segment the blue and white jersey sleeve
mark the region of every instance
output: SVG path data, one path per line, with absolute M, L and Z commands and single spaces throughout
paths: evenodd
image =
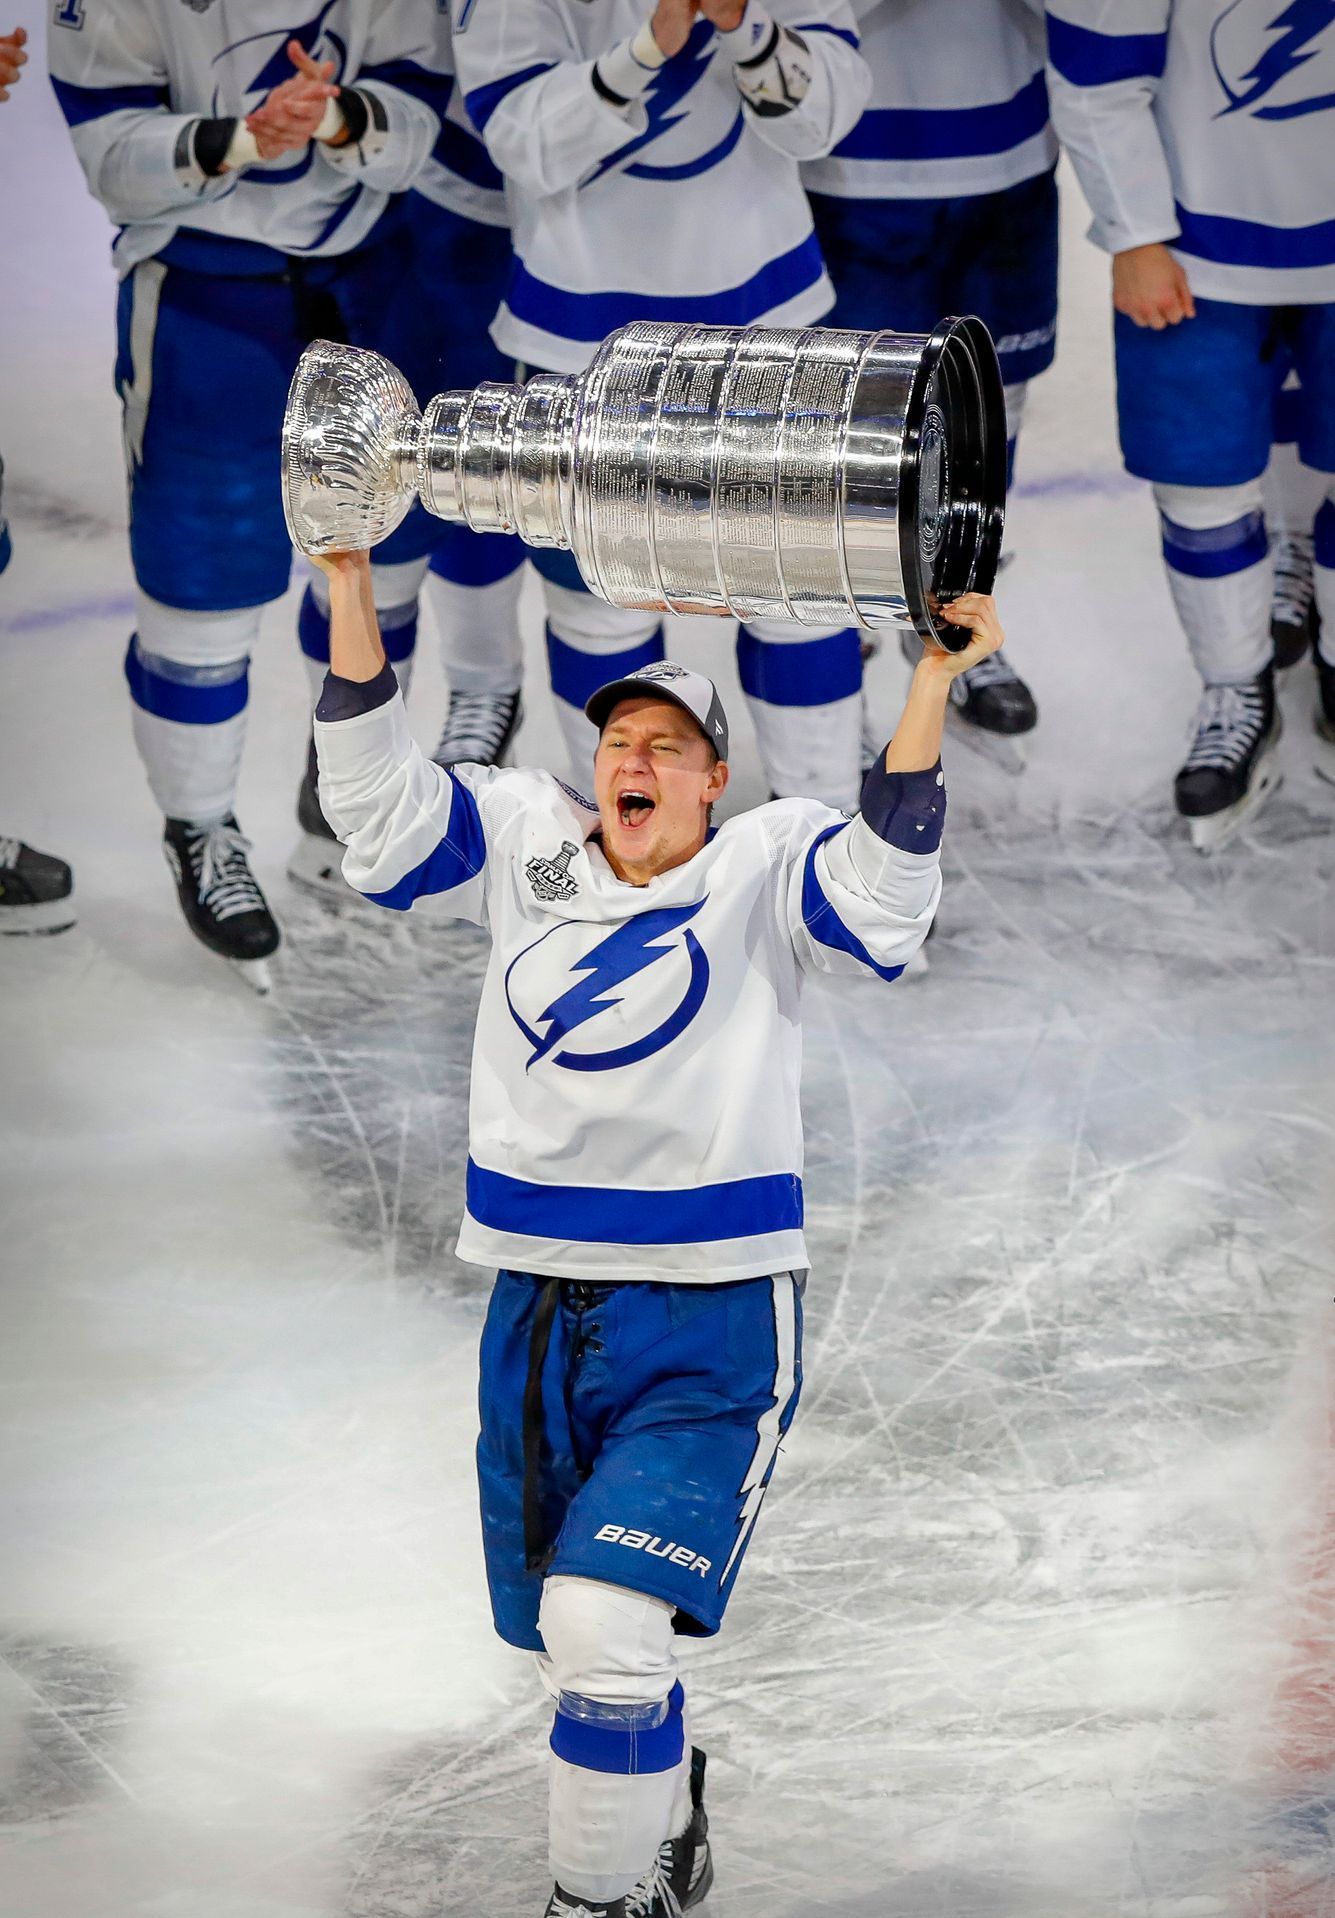
M 1059 140 L 1068 153 L 1093 214 L 1090 239 L 1111 254 L 1150 243 L 1171 241 L 1179 231 L 1172 173 L 1154 111 L 1164 73 L 1172 0 L 1053 0 L 1048 9 L 1050 105 Z
M 746 101 L 744 108 L 748 122 L 758 136 L 773 149 L 798 161 L 816 160 L 830 152 L 858 122 L 870 96 L 873 76 L 860 53 L 857 19 L 849 0 L 765 0 L 764 11 L 781 27 L 797 32 L 807 48 L 803 64 L 808 81 L 804 94 L 788 112 L 761 115 Z M 756 0 L 751 0 L 740 26 L 731 33 L 717 35 L 721 47 L 744 58 L 749 50 L 746 35 Z
M 404 192 L 414 184 L 438 142 L 453 83 L 449 67 L 447 30 L 437 10 L 420 0 L 380 0 L 370 11 L 370 26 L 353 86 L 368 107 L 368 124 L 360 140 L 339 146 L 314 143 L 322 162 L 350 175 L 365 186 L 388 193 Z
M 562 13 L 547 0 L 481 0 L 470 13 L 465 31 L 455 27 L 454 56 L 469 116 L 499 171 L 535 196 L 549 196 L 575 186 L 646 126 L 646 114 L 637 100 L 619 108 L 594 88 L 594 61 L 568 36 Z M 615 38 L 609 34 L 608 45 L 595 52 L 610 51 Z
M 374 903 L 405 912 L 419 899 L 431 895 L 453 916 L 481 925 L 486 924 L 490 875 L 487 861 L 488 825 L 495 831 L 515 805 L 502 790 L 509 776 L 494 768 L 466 767 L 446 771 L 427 759 L 412 737 L 391 667 L 376 680 L 350 691 L 350 682 L 329 678 L 318 709 L 314 728 L 320 772 L 320 798 L 324 813 L 346 848 L 342 871 L 348 883 Z
M 765 809 L 776 831 L 785 835 L 787 921 L 797 955 L 803 970 L 894 980 L 924 942 L 936 911 L 941 889 L 939 850 L 945 811 L 944 778 L 939 766 L 927 772 L 890 775 L 881 767 L 870 774 L 863 796 L 863 809 L 850 820 L 810 801 L 782 801 Z
M 63 27 L 58 16 L 48 33 L 49 72 L 55 96 L 70 128 L 75 151 L 91 191 L 118 226 L 148 220 L 224 196 L 232 189 L 227 178 L 209 179 L 194 160 L 193 131 L 199 114 L 174 111 L 167 55 L 150 12 L 137 0 L 99 0 L 99 4 L 78 9 L 78 26 Z

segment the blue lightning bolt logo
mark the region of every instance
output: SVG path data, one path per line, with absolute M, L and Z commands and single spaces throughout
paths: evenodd
M 1229 103 L 1216 117 L 1224 117 L 1252 107 L 1256 118 L 1277 121 L 1295 118 L 1335 106 L 1335 92 L 1273 106 L 1256 106 L 1286 78 L 1317 58 L 1321 50 L 1312 44 L 1335 22 L 1335 0 L 1292 0 L 1269 23 L 1264 31 L 1280 36 L 1270 43 L 1236 85 L 1230 84 L 1220 53 L 1220 33 L 1225 23 L 1245 0 L 1233 0 L 1216 21 L 1211 33 L 1211 57 L 1215 72 Z
M 530 1027 L 516 1009 L 510 990 L 511 974 L 533 948 L 529 947 L 512 962 L 505 976 L 506 999 L 513 1019 L 534 1049 L 525 1069 L 552 1055 L 557 1066 L 584 1071 L 606 1070 L 636 1062 L 662 1049 L 690 1025 L 704 1000 L 709 985 L 709 961 L 692 932 L 685 932 L 685 946 L 690 959 L 690 977 L 683 998 L 668 1018 L 646 1036 L 619 1048 L 596 1053 L 557 1051 L 571 1032 L 622 1001 L 611 993 L 668 954 L 672 937 L 706 904 L 704 899 L 684 907 L 659 909 L 641 913 L 620 926 L 570 967 L 571 972 L 585 975 L 554 999 L 537 1018 L 534 1025 L 547 1027 L 543 1037 Z
M 614 167 L 622 167 L 631 155 L 651 145 L 688 116 L 682 103 L 708 70 L 715 50 L 713 25 L 698 20 L 684 46 L 667 61 L 640 99 L 648 116 L 647 130 L 608 156 L 601 165 L 583 184 L 588 187 Z M 678 166 L 660 167 L 642 163 L 625 166 L 625 171 L 633 177 L 655 179 L 682 179 L 708 171 L 728 156 L 744 131 L 740 107 L 725 137 L 705 153 Z

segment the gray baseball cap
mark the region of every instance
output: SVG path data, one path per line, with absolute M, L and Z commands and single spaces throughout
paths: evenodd
M 586 715 L 600 730 L 617 703 L 629 698 L 650 697 L 674 702 L 693 718 L 723 761 L 728 759 L 729 738 L 727 719 L 714 683 L 704 675 L 670 661 L 660 661 L 597 688 L 585 706 Z

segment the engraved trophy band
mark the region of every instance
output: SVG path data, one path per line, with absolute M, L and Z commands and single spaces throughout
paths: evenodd
M 940 606 L 968 590 L 992 590 L 1004 519 L 1006 432 L 1001 377 L 991 337 L 979 319 L 944 319 L 930 337 L 823 329 L 791 330 L 632 323 L 608 337 L 582 375 L 536 374 L 523 384 L 492 383 L 437 395 L 421 413 L 406 380 L 380 355 L 319 340 L 305 351 L 292 382 L 283 429 L 282 480 L 285 515 L 295 545 L 308 554 L 373 547 L 399 524 L 417 499 L 434 515 L 484 531 L 516 532 L 529 546 L 569 548 L 590 591 L 623 608 L 829 624 L 904 625 L 959 650 L 969 635 L 939 619 Z

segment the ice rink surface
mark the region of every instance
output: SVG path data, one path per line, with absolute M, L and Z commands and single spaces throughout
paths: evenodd
M 697 1733 L 710 1752 L 719 1918 L 1331 1918 L 1335 1911 L 1335 1354 L 1332 1339 L 1333 789 L 1314 777 L 1310 668 L 1285 686 L 1284 788 L 1246 835 L 1212 864 L 1186 846 L 1169 798 L 1196 692 L 1162 579 L 1149 494 L 1120 475 L 1113 426 L 1105 270 L 1069 190 L 1060 360 L 1033 393 L 1000 603 L 1044 718 L 1019 780 L 952 746 L 944 912 L 925 981 L 809 991 L 806 1092 L 812 1246 L 806 1397 L 723 1636 L 688 1654 Z M 271 1000 L 258 1001 L 182 929 L 130 734 L 121 667 L 131 608 L 112 368 L 109 240 L 35 65 L 0 121 L 6 219 L 0 431 L 16 557 L 1 583 L 0 825 L 74 862 L 81 924 L 61 939 L 0 944 L 4 1306 L 0 1346 L 0 1912 L 10 1918 L 528 1918 L 544 1902 L 544 1713 L 527 1662 L 490 1635 L 471 1464 L 475 1356 L 488 1276 L 455 1262 L 470 1029 L 484 948 L 467 930 L 329 911 L 285 881 L 307 719 L 291 597 L 267 619 L 239 810 L 286 939 Z M 725 627 L 698 621 L 671 644 L 721 676 L 738 740 L 734 805 L 763 798 Z M 533 601 L 528 758 L 554 752 Z M 430 739 L 444 700 L 428 636 L 412 711 Z M 873 677 L 888 726 L 904 673 L 886 654 Z

